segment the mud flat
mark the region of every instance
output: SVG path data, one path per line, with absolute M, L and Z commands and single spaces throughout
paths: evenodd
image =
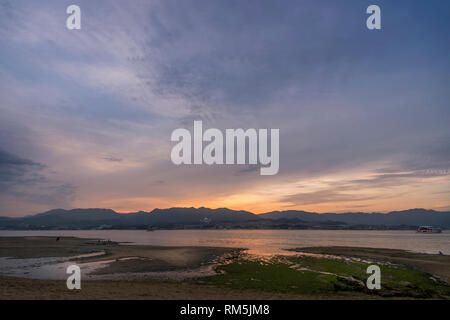
M 127 299 L 150 300 L 223 300 L 249 300 L 256 299 L 273 300 L 296 299 L 329 299 L 329 296 L 285 294 L 280 293 L 251 290 L 237 290 L 187 282 L 181 282 L 150 280 L 129 281 L 121 280 L 120 281 L 110 280 L 86 281 L 82 283 L 81 290 L 67 290 L 65 281 L 28 279 L 0 276 L 0 299 L 3 300 L 51 300 L 90 300 L 94 299 L 103 300 Z M 334 296 L 333 299 L 346 299 L 346 296 Z
M 419 254 L 400 250 L 344 247 L 322 247 L 293 249 L 290 255 L 258 256 L 246 254 L 242 249 L 206 247 L 170 247 L 129 245 L 95 239 L 84 239 L 65 237 L 6 237 L 0 239 L 0 270 L 13 270 L 6 275 L 0 273 L 0 299 L 241 299 L 450 299 L 450 286 L 447 280 L 450 263 L 448 256 Z M 37 260 L 57 264 L 61 262 L 48 260 L 56 257 L 68 263 L 75 262 L 81 266 L 96 265 L 94 269 L 80 267 L 89 275 L 83 273 L 81 290 L 67 290 L 64 269 L 60 270 L 64 277 L 59 279 L 30 277 L 26 268 L 40 268 Z M 366 287 L 367 267 L 374 263 L 379 264 L 382 275 L 381 290 L 370 290 Z M 15 261 L 33 261 L 28 265 L 15 273 Z
M 121 244 L 114 242 L 96 239 L 85 239 L 69 237 L 2 237 L 0 241 L 0 258 L 29 259 L 64 257 L 76 263 L 98 263 L 99 267 L 92 274 L 97 275 L 132 273 L 157 272 L 197 268 L 215 262 L 219 257 L 230 258 L 240 254 L 241 249 L 208 247 L 169 247 Z
M 225 264 L 235 259 L 239 259 L 242 249 L 205 247 L 178 247 L 136 246 L 95 239 L 84 239 L 68 237 L 2 237 L 0 241 L 0 258 L 4 258 L 21 260 L 55 258 L 65 257 L 77 263 L 87 264 L 98 262 L 103 266 L 95 270 L 93 280 L 83 281 L 81 290 L 68 290 L 65 280 L 35 279 L 13 276 L 0 276 L 0 299 L 184 299 L 299 299 L 322 298 L 319 296 L 288 294 L 250 290 L 237 290 L 217 287 L 197 278 L 192 280 L 176 281 L 169 281 L 161 279 L 148 279 L 147 274 L 181 273 L 207 266 L 214 266 L 218 263 Z M 113 276 L 119 280 L 101 280 L 109 276 Z M 99 255 L 85 257 L 98 252 Z M 75 256 L 84 256 L 81 258 L 72 258 Z M 214 273 L 209 278 L 214 278 Z M 142 273 L 141 277 L 135 276 Z

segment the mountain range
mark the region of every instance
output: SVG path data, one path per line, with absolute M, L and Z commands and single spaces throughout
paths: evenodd
M 450 212 L 444 212 L 422 209 L 414 209 L 384 213 L 365 213 L 361 212 L 339 213 L 318 213 L 294 210 L 282 211 L 276 211 L 260 214 L 256 214 L 246 211 L 240 211 L 223 208 L 213 209 L 201 207 L 197 208 L 176 208 L 155 209 L 150 212 L 120 213 L 110 209 L 56 209 L 34 215 L 17 218 L 0 217 L 0 230 L 17 229 L 21 230 L 32 229 L 149 229 L 231 229 L 235 228 L 266 229 L 414 229 L 421 225 L 428 225 L 450 229 Z

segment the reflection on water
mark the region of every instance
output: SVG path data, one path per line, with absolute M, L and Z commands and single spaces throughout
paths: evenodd
M 450 254 L 450 234 L 448 230 L 438 234 L 423 234 L 412 231 L 354 231 L 340 230 L 336 231 L 326 230 L 161 230 L 150 232 L 139 230 L 78 230 L 74 231 L 0 231 L 0 236 L 72 236 L 84 238 L 93 238 L 108 239 L 119 242 L 127 242 L 134 244 L 172 246 L 214 246 L 248 248 L 248 253 L 262 255 L 287 254 L 284 249 L 301 247 L 320 246 L 351 246 L 401 249 L 419 252 L 436 254 L 440 251 L 446 254 Z
M 311 230 L 160 230 L 151 232 L 136 230 L 96 230 L 80 231 L 0 231 L 0 236 L 73 236 L 83 238 L 96 238 L 141 245 L 182 246 L 213 246 L 247 248 L 248 257 L 257 257 L 262 261 L 270 259 L 275 255 L 286 255 L 299 253 L 284 250 L 292 248 L 316 246 L 355 246 L 400 249 L 435 254 L 440 251 L 446 254 L 450 254 L 450 232 L 446 231 L 440 234 L 420 234 L 413 231 L 345 231 Z M 104 254 L 104 252 L 95 252 L 74 257 L 20 259 L 0 258 L 0 274 L 5 275 L 39 279 L 51 279 L 60 280 L 67 279 L 66 268 L 76 259 Z M 92 275 L 91 273 L 113 261 L 105 260 L 95 262 L 77 263 L 81 270 L 83 279 L 108 279 L 159 278 L 176 280 L 214 274 L 212 266 L 203 266 L 197 269 L 165 272 L 154 272 L 135 274 Z M 128 257 L 123 259 L 132 259 L 135 257 Z

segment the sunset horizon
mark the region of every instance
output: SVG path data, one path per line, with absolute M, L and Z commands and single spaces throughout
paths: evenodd
M 388 30 L 367 30 L 364 18 L 366 8 L 362 5 L 328 3 L 323 7 L 308 1 L 301 9 L 288 10 L 289 6 L 266 3 L 265 12 L 254 15 L 250 4 L 236 16 L 236 24 L 231 27 L 220 18 L 222 12 L 237 12 L 223 4 L 201 3 L 183 6 L 185 10 L 173 11 L 170 4 L 162 2 L 138 3 L 124 11 L 119 4 L 94 4 L 82 1 L 92 18 L 86 20 L 80 30 L 57 27 L 64 4 L 27 4 L 20 2 L 4 7 L 5 25 L 0 34 L 3 70 L 0 74 L 1 111 L 0 150 L 0 215 L 11 216 L 36 213 L 59 207 L 106 207 L 125 212 L 149 207 L 194 206 L 229 207 L 261 212 L 277 209 L 299 208 L 316 212 L 387 211 L 423 206 L 435 210 L 450 210 L 450 130 L 448 124 L 448 59 L 445 29 L 435 28 L 435 37 L 429 37 L 427 32 L 439 19 L 418 19 L 384 17 Z M 279 132 L 277 158 L 261 164 L 262 145 L 254 146 L 255 155 L 246 154 L 253 150 L 251 132 Z M 247 144 L 242 159 L 235 162 L 227 144 L 226 131 L 242 129 Z M 261 175 L 263 169 L 276 159 L 276 167 L 270 175 Z M 173 161 L 184 142 L 183 158 Z M 387 4 L 395 12 L 402 9 L 401 4 Z M 423 4 L 409 14 L 419 17 Z M 96 14 L 104 6 L 110 15 Z M 200 133 L 194 128 L 196 123 L 203 123 Z M 174 132 L 190 135 L 182 140 Z M 323 17 L 311 22 L 310 15 Z M 268 144 L 267 155 L 274 152 Z M 206 164 L 200 156 L 209 156 Z M 262 143 L 255 135 L 254 144 Z
M 81 210 L 88 209 L 107 209 L 112 210 L 120 214 L 136 213 L 143 212 L 149 213 L 155 210 L 161 210 L 177 208 L 188 209 L 192 208 L 197 209 L 204 208 L 213 210 L 222 209 L 227 209 L 235 211 L 246 211 L 257 215 L 275 211 L 301 211 L 315 213 L 319 214 L 332 213 L 368 213 L 366 214 L 375 213 L 379 213 L 384 214 L 392 212 L 396 212 L 416 210 L 421 210 L 441 212 L 449 212 L 445 210 L 437 210 L 429 208 L 419 207 L 408 207 L 383 211 L 371 211 L 357 210 L 335 211 L 324 211 L 308 210 L 301 208 L 275 208 L 262 211 L 258 211 L 236 207 L 217 206 L 197 205 L 172 205 L 174 206 L 160 207 L 154 207 L 146 209 L 137 209 L 122 211 L 113 208 L 99 207 L 77 207 L 57 208 L 53 208 L 46 211 L 58 210 L 61 209 L 67 211 L 81 209 Z M 34 214 L 41 213 L 42 212 L 37 212 Z
M 386 311 L 380 300 L 414 300 L 414 304 L 399 306 L 403 313 L 428 314 L 435 306 L 420 304 L 420 300 L 450 300 L 450 1 L 434 0 L 75 0 L 0 0 L 0 300 L 107 300 L 97 316 L 107 317 L 138 310 L 151 317 L 159 311 L 168 319 L 292 319 L 296 315 L 329 311 L 331 316 L 362 315 L 347 308 L 369 299 L 375 303 L 359 305 L 366 310 Z M 37 303 L 30 308 L 11 304 L 12 314 L 20 315 L 19 308 L 61 317 L 46 305 Z M 125 304 L 123 300 L 155 300 L 144 304 Z M 84 306 L 72 304 L 65 310 L 85 310 Z M 303 300 L 322 300 L 310 304 Z

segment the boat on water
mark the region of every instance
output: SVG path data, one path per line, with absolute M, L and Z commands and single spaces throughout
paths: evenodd
M 442 231 L 442 229 L 436 227 L 428 226 L 420 226 L 417 230 L 417 232 L 422 233 L 441 233 Z

